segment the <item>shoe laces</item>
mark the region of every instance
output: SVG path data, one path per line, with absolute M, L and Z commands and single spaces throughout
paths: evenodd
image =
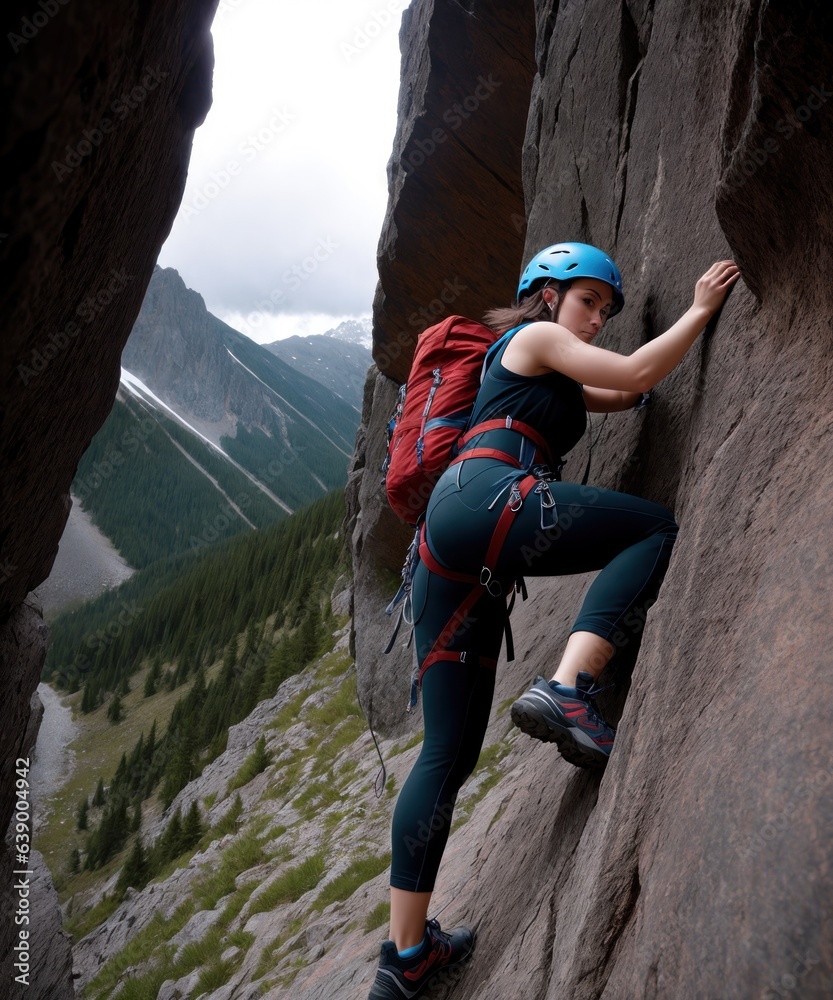
M 449 937 L 449 935 L 442 931 L 439 921 L 435 918 L 426 920 L 426 927 L 432 937 L 434 936 L 438 937 L 447 942 Z
M 588 688 L 575 686 L 580 696 L 587 704 L 592 714 L 598 722 L 615 733 L 615 729 L 606 721 L 599 710 L 594 697 L 614 686 L 612 682 L 603 686 L 597 686 L 594 681 Z

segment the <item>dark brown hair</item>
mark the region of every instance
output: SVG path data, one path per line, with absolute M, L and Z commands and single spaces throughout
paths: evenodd
M 543 297 L 543 292 L 546 287 L 553 287 L 556 291 L 558 303 L 569 284 L 565 282 L 557 284 L 553 282 L 544 285 L 532 294 L 522 299 L 517 305 L 500 308 L 494 308 L 486 312 L 482 320 L 484 324 L 501 334 L 523 323 L 538 321 L 553 321 L 553 314 Z

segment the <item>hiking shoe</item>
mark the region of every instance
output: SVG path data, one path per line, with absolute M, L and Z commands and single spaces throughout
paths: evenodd
M 474 934 L 468 927 L 459 927 L 448 933 L 441 931 L 438 920 L 428 920 L 426 924 L 425 939 L 420 951 L 411 958 L 401 960 L 394 942 L 387 941 L 381 945 L 380 963 L 368 1000 L 412 1000 L 423 995 L 431 980 L 439 973 L 468 959 L 474 947 Z
M 594 677 L 583 671 L 578 674 L 575 689 L 565 688 L 538 675 L 533 685 L 512 705 L 511 714 L 514 724 L 527 734 L 543 741 L 556 743 L 561 756 L 575 766 L 598 769 L 605 767 L 614 742 L 615 730 L 604 721 L 592 697 L 602 689 L 594 688 Z

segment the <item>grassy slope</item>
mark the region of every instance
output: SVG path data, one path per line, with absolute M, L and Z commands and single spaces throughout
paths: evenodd
M 101 885 L 121 868 L 132 842 L 101 869 L 94 872 L 85 871 L 71 877 L 66 869 L 72 848 L 83 848 L 88 833 L 77 830 L 77 809 L 84 794 L 91 799 L 100 775 L 107 782 L 115 772 L 123 753 L 130 753 L 142 732 L 147 736 L 156 718 L 158 740 L 164 733 L 174 706 L 191 688 L 191 680 L 170 692 L 163 690 L 146 700 L 143 695 L 146 668 L 131 679 L 131 693 L 122 699 L 126 714 L 121 724 L 113 725 L 107 719 L 107 703 L 86 716 L 79 711 L 81 693 L 66 697 L 63 702 L 71 707 L 78 734 L 70 748 L 74 756 L 74 764 L 66 782 L 49 801 L 47 818 L 35 833 L 34 845 L 43 855 L 53 874 L 61 903 L 71 895 L 82 896 Z M 148 816 L 160 809 L 154 796 L 145 803 L 143 815 Z M 97 824 L 101 810 L 89 808 L 89 828 Z M 206 671 L 206 683 L 220 671 L 219 661 Z
M 176 979 L 200 968 L 204 988 L 228 982 L 244 960 L 249 965 L 245 982 L 260 981 L 262 989 L 288 988 L 309 963 L 305 926 L 317 920 L 328 905 L 362 891 L 361 918 L 347 906 L 338 914 L 340 928 L 328 946 L 335 946 L 340 933 L 370 932 L 385 925 L 389 912 L 384 898 L 384 874 L 390 862 L 385 849 L 396 788 L 395 771 L 401 782 L 416 754 L 421 734 L 400 743 L 382 741 L 389 772 L 388 794 L 378 801 L 369 789 L 378 764 L 368 744 L 366 729 L 356 698 L 354 666 L 346 653 L 329 653 L 302 673 L 303 687 L 276 714 L 265 730 L 267 738 L 305 724 L 303 744 L 269 767 L 260 801 L 246 809 L 246 820 L 217 861 L 197 866 L 191 887 L 172 916 L 140 931 L 121 952 L 112 956 L 83 994 L 87 997 L 106 1000 L 127 968 L 132 970 L 122 995 L 125 1000 L 154 1000 L 164 979 Z M 485 749 L 468 792 L 463 793 L 453 827 L 463 827 L 490 789 L 498 783 L 513 741 L 508 734 Z M 212 908 L 220 897 L 227 899 L 221 919 L 203 938 L 175 957 L 166 943 L 196 910 Z M 255 913 L 269 913 L 274 935 L 259 935 L 259 952 L 248 957 L 254 939 L 246 940 L 243 928 Z M 296 819 L 276 828 L 272 817 L 282 803 L 291 803 Z M 223 963 L 219 956 L 233 943 L 243 952 L 232 961 Z M 375 879 L 378 884 L 367 900 L 367 884 Z M 295 856 L 296 843 L 304 843 L 303 851 Z M 206 845 L 215 833 L 202 838 Z

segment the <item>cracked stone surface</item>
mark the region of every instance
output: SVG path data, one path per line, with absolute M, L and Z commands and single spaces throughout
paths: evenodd
M 682 529 L 662 595 L 651 613 L 639 658 L 619 656 L 607 673 L 618 683 L 604 709 L 620 727 L 612 761 L 602 779 L 571 770 L 546 746 L 516 745 L 502 780 L 477 809 L 505 795 L 507 807 L 489 831 L 476 810 L 461 842 L 452 836 L 438 886 L 438 904 L 453 897 L 453 914 L 478 924 L 478 953 L 453 991 L 454 1000 L 720 997 L 826 996 L 833 988 L 831 845 L 822 833 L 833 821 L 833 761 L 816 737 L 833 722 L 831 586 L 824 568 L 831 546 L 830 282 L 833 215 L 833 93 L 828 81 L 833 33 L 830 11 L 817 3 L 686 5 L 631 0 L 621 5 L 535 3 L 535 75 L 526 109 L 527 132 L 509 186 L 525 194 L 525 258 L 546 244 L 572 238 L 605 246 L 623 270 L 627 306 L 604 333 L 600 345 L 627 353 L 670 326 L 690 302 L 695 281 L 714 260 L 732 256 L 744 274 L 718 320 L 659 389 L 649 410 L 594 419 L 591 481 L 672 506 Z M 388 548 L 396 524 L 371 481 L 395 384 L 407 366 L 379 364 L 382 373 L 369 388 L 349 500 L 353 521 L 355 647 L 362 689 L 379 702 L 376 722 L 386 732 L 398 732 L 405 657 L 381 657 L 379 615 L 387 595 L 379 581 L 392 567 Z M 528 581 L 531 600 L 512 614 L 518 657 L 499 664 L 495 708 L 554 665 L 590 578 Z M 422 224 L 403 223 L 382 243 L 375 333 L 377 361 L 384 362 L 393 300 L 410 303 L 387 271 L 391 256 L 415 289 L 438 273 L 467 280 L 464 249 L 442 239 L 423 263 L 422 242 L 435 217 L 415 191 L 392 183 L 388 218 L 407 220 L 420 208 Z M 442 18 L 433 5 L 414 3 L 403 91 L 427 105 L 442 98 L 417 67 L 442 64 L 441 49 L 419 16 Z M 487 274 L 496 282 L 476 308 L 509 301 L 499 282 L 517 278 L 521 261 L 481 237 L 478 219 L 464 198 L 455 205 L 453 222 L 474 247 L 490 246 Z M 424 190 L 459 188 L 454 171 L 435 157 L 422 166 Z M 408 150 L 418 132 L 409 109 L 401 109 L 396 151 Z M 587 438 L 571 456 L 564 478 L 580 479 L 587 454 Z M 511 221 L 515 202 L 511 196 L 493 201 L 489 220 Z M 489 4 L 469 4 L 481 32 L 493 14 Z
M 4 114 L 3 145 L 2 238 L 0 242 L 1 383 L 3 404 L 0 412 L 0 647 L 2 654 L 3 753 L 0 768 L 0 829 L 6 830 L 13 807 L 11 771 L 18 756 L 25 757 L 33 746 L 41 714 L 32 704 L 45 649 L 46 627 L 27 595 L 48 576 L 69 511 L 69 490 L 79 459 L 111 409 L 118 384 L 120 354 L 140 306 L 156 258 L 175 215 L 184 187 L 193 133 L 210 106 L 213 52 L 209 29 L 217 0 L 173 0 L 163 8 L 118 0 L 92 12 L 88 3 L 43 4 L 44 11 L 23 0 L 12 0 L 4 6 L 7 48 L 0 72 Z M 38 960 L 28 986 L 13 982 L 11 949 L 20 929 L 11 920 L 11 857 L 4 851 L 0 860 L 2 919 L 0 923 L 0 974 L 8 996 L 62 1000 L 73 995 L 68 941 L 59 933 L 57 901 L 49 878 L 37 878 Z M 126 117 L 112 110 L 125 92 L 142 93 Z M 101 139 L 93 148 L 84 131 L 97 130 Z M 109 129 L 97 129 L 106 117 Z
M 567 1000 L 795 995 L 814 1000 L 833 994 L 832 850 L 833 765 L 824 737 L 833 721 L 830 555 L 833 442 L 830 406 L 833 191 L 832 15 L 828 4 L 737 0 L 723 5 L 630 0 L 620 5 L 538 2 L 519 11 L 487 0 L 414 0 L 403 21 L 403 78 L 375 305 L 374 355 L 348 491 L 347 522 L 355 558 L 351 609 L 359 688 L 399 788 L 418 751 L 393 752 L 420 728 L 419 717 L 404 718 L 409 654 L 382 659 L 383 609 L 408 538 L 380 499 L 379 470 L 385 421 L 427 311 L 472 313 L 509 301 L 525 256 L 565 236 L 606 246 L 623 269 L 627 307 L 605 332 L 601 345 L 628 352 L 669 326 L 689 303 L 695 280 L 713 260 L 733 256 L 744 273 L 717 322 L 658 390 L 651 408 L 595 421 L 592 481 L 673 506 L 682 530 L 661 598 L 653 609 L 638 660 L 620 658 L 608 672 L 618 685 L 603 707 L 620 729 L 610 767 L 602 777 L 573 770 L 545 747 L 509 730 L 507 703 L 558 656 L 589 579 L 530 580 L 530 600 L 515 611 L 516 661 L 501 664 L 488 742 L 505 750 L 493 788 L 476 777 L 459 797 L 462 824 L 452 833 L 432 908 L 448 926 L 465 919 L 478 929 L 478 951 L 461 975 L 433 990 L 434 1000 Z M 158 19 L 111 3 L 91 32 L 71 4 L 42 73 L 15 59 L 2 72 L 12 111 L 7 152 L 19 182 L 4 191 L 11 216 L 28 220 L 0 246 L 4 266 L 4 470 L 1 599 L 5 621 L 4 730 L 12 756 L 32 745 L 39 710 L 32 703 L 43 625 L 25 595 L 47 575 L 66 515 L 66 494 L 78 457 L 112 405 L 120 352 L 183 185 L 191 133 L 208 106 L 210 3 L 169 4 Z M 230 805 L 226 787 L 265 726 L 296 695 L 310 700 L 281 738 L 268 729 L 273 765 L 241 790 L 244 826 L 261 819 L 294 830 L 289 858 L 283 831 L 264 843 L 267 859 L 239 876 L 232 894 L 252 891 L 229 930 L 247 929 L 255 938 L 211 1000 L 364 1000 L 385 928 L 365 929 L 366 915 L 388 897 L 384 871 L 343 899 L 314 908 L 316 896 L 360 858 L 386 852 L 391 798 L 375 801 L 371 737 L 359 735 L 330 761 L 342 801 L 299 802 L 316 766 L 301 760 L 293 787 L 281 790 L 281 772 L 308 754 L 314 733 L 303 717 L 323 700 L 314 673 L 295 679 L 230 733 L 229 748 L 173 806 L 215 794 L 211 821 Z M 49 164 L 138 68 L 138 54 L 176 67 L 162 86 L 167 114 L 148 115 L 56 188 Z M 166 881 L 134 894 L 75 950 L 80 987 L 156 913 L 169 917 L 245 831 L 216 841 Z M 23 387 L 16 367 L 121 267 L 137 278 L 74 346 Z M 256 903 L 298 860 L 322 849 L 328 862 L 319 888 L 258 912 Z M 41 995 L 62 998 L 72 989 L 60 959 L 40 978 Z M 566 478 L 580 478 L 587 441 L 570 458 Z M 20 131 L 22 106 L 36 108 L 34 131 Z M 191 973 L 166 988 L 193 993 L 198 979 Z M 117 173 L 125 157 L 138 166 L 129 186 Z M 102 58 L 118 40 L 132 56 Z M 13 3 L 11 22 L 31 8 Z

